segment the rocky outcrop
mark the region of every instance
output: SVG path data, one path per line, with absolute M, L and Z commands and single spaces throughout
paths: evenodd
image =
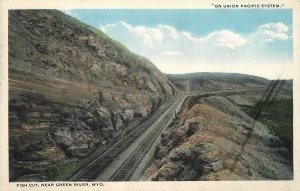
M 56 166 L 87 157 L 97 149 L 104 147 L 109 143 L 113 143 L 150 115 L 162 103 L 178 92 L 171 82 L 148 60 L 132 53 L 124 46 L 110 38 L 100 31 L 82 23 L 58 11 L 52 10 L 10 10 L 9 15 L 9 118 L 10 164 L 10 180 L 24 180 L 29 177 L 49 179 L 46 172 L 51 172 Z
M 293 179 L 293 166 L 287 146 L 264 125 L 256 121 L 253 129 L 253 119 L 247 115 L 225 97 L 215 96 L 204 98 L 188 98 L 185 102 L 177 120 L 162 134 L 160 143 L 156 149 L 154 159 L 151 165 L 145 173 L 143 180 L 165 181 L 174 180 L 267 180 L 289 180 Z

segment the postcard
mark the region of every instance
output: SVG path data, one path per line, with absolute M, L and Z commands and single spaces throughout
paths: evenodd
M 177 190 L 299 190 L 299 123 L 299 46 L 300 2 L 295 0 L 285 1 L 182 1 L 176 0 L 116 1 L 47 1 L 39 2 L 35 0 L 25 1 L 1 1 L 1 125 L 1 190 Z

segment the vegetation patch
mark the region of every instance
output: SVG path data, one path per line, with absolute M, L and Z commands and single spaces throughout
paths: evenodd
M 260 122 L 268 126 L 271 131 L 278 136 L 281 140 L 285 142 L 292 154 L 293 146 L 293 99 L 276 99 L 276 100 L 266 103 L 267 107 L 263 108 L 259 118 L 258 119 Z M 242 107 L 244 111 L 252 117 L 254 118 L 256 116 L 260 106 L 258 102 L 253 106 L 244 106 Z
M 69 161 L 63 162 L 65 163 L 60 163 L 53 169 L 49 169 L 46 171 L 45 176 L 46 181 L 57 181 L 66 180 L 71 177 L 69 176 L 74 174 L 78 171 L 85 166 L 90 163 L 100 155 L 105 152 L 108 148 L 112 146 L 112 143 L 108 143 L 108 144 L 95 150 L 94 153 L 87 157 L 83 159 L 79 160 L 75 162 Z

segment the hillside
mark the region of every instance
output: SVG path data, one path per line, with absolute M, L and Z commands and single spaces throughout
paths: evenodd
M 62 180 L 75 171 L 95 153 L 100 153 L 142 121 L 150 116 L 153 111 L 164 102 L 175 95 L 178 91 L 166 77 L 148 60 L 131 52 L 121 44 L 111 39 L 100 31 L 78 21 L 55 10 L 10 10 L 9 15 L 9 142 L 10 172 L 9 176 L 11 181 L 38 180 Z
M 179 89 L 183 91 L 198 91 L 196 90 L 207 91 L 225 89 L 239 88 L 252 87 L 263 87 L 267 86 L 270 82 L 268 79 L 256 76 L 243 74 L 233 73 L 217 73 L 201 72 L 199 73 L 177 74 L 167 74 L 167 76 L 172 83 Z
M 161 140 L 155 151 L 154 158 L 141 180 L 166 181 L 176 180 L 179 181 L 190 181 L 209 180 L 213 181 L 224 180 L 293 180 L 293 152 L 292 148 L 293 126 L 293 119 L 292 94 L 279 94 L 270 106 L 263 107 L 262 113 L 258 113 L 258 108 L 262 105 L 259 101 L 265 92 L 249 92 L 243 95 L 215 96 L 202 97 L 200 96 L 189 97 L 185 102 L 182 109 L 177 118 L 161 135 Z

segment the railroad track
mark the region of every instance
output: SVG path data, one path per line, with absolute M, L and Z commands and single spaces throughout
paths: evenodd
M 68 179 L 71 181 L 90 181 L 95 180 L 100 173 L 104 171 L 109 164 L 120 154 L 125 150 L 149 127 L 157 120 L 157 118 L 164 114 L 171 106 L 172 108 L 172 104 L 177 103 L 179 99 L 178 97 L 174 98 L 173 98 L 166 103 L 161 106 L 151 117 L 139 126 L 137 127 L 124 137 L 116 143 L 105 152 L 85 167 L 77 172 L 73 176 Z M 149 137 L 148 135 L 147 138 Z
M 174 113 L 173 113 L 178 105 L 178 104 L 181 99 L 178 99 L 171 107 L 169 112 L 167 114 L 155 127 L 142 142 L 139 146 L 130 156 L 122 165 L 119 169 L 110 179 L 110 181 L 129 181 L 136 169 L 155 141 L 156 139 L 167 124 L 169 120 L 170 120 Z

